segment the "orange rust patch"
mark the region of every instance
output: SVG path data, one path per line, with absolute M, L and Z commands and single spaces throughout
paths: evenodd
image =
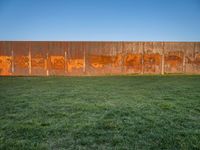
M 50 56 L 50 59 L 51 67 L 54 69 L 60 70 L 65 68 L 65 61 L 63 56 Z
M 127 54 L 125 58 L 125 65 L 127 68 L 128 69 L 132 68 L 133 69 L 137 71 L 140 71 L 142 66 L 141 61 L 142 63 L 142 54 Z
M 29 65 L 29 57 L 27 56 L 15 56 L 14 59 L 15 64 L 20 67 L 23 68 L 27 68 Z
M 165 56 L 165 60 L 166 64 L 169 64 L 171 68 L 175 68 L 180 65 L 182 65 L 183 61 L 183 52 L 170 52 L 166 55 Z
M 200 65 L 200 54 L 196 54 L 194 64 L 199 65 Z
M 83 68 L 84 62 L 84 60 L 82 59 L 70 59 L 68 60 L 67 61 L 67 66 L 68 72 L 72 72 L 73 69 L 79 69 Z
M 39 54 L 35 55 L 35 56 L 31 58 L 31 65 L 32 67 L 45 68 L 46 70 L 47 66 L 47 62 L 45 58 L 42 58 L 44 57 L 40 54 Z
M 161 63 L 161 55 L 159 54 L 144 54 L 144 70 L 147 72 L 156 72 L 156 67 L 159 67 Z
M 200 65 L 200 54 L 196 54 L 195 57 L 196 58 L 191 58 L 186 56 L 187 60 L 187 63 L 190 64 Z
M 134 66 L 141 65 L 142 54 L 127 54 L 125 60 L 125 66 Z
M 144 64 L 147 65 L 160 65 L 161 59 L 161 55 L 159 54 L 144 54 Z
M 11 71 L 10 73 L 11 68 L 11 64 L 12 60 L 11 62 L 12 57 L 10 56 L 0 56 L 0 75 L 6 75 L 4 76 L 9 75 L 11 75 Z
M 119 54 L 115 56 L 96 55 L 90 55 L 89 58 L 89 62 L 92 67 L 97 68 L 101 68 L 105 66 L 106 65 L 112 64 L 111 65 L 113 66 L 111 67 L 116 67 L 120 66 L 120 63 L 122 59 L 122 55 L 120 54 Z

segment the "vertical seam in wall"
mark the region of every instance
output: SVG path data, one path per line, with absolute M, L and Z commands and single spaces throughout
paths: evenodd
M 122 40 L 121 44 L 122 48 L 122 63 L 121 61 L 122 65 L 121 63 L 122 68 L 121 66 L 121 72 L 124 73 L 125 71 L 126 66 L 125 65 L 125 60 L 126 58 L 124 50 L 124 42 Z
M 29 41 L 29 74 L 30 76 L 32 71 L 31 70 L 31 45 Z
M 195 57 L 192 58 L 196 59 L 196 42 L 194 42 L 193 52 L 193 56 Z M 194 66 L 193 65 L 193 67 L 194 67 Z
M 186 50 L 184 48 L 184 51 L 183 56 L 184 54 L 183 59 L 183 72 L 185 75 L 186 71 Z
M 65 68 L 64 72 L 66 76 L 67 75 L 67 71 L 65 70 L 67 70 L 66 63 L 66 55 L 67 51 L 66 53 L 66 48 L 64 48 L 64 70 Z M 63 45 L 64 45 L 64 44 L 63 43 Z M 67 45 L 67 47 L 68 47 L 68 46 Z
M 165 54 L 164 49 L 165 51 L 164 45 L 165 47 L 165 42 L 163 42 L 163 46 L 162 55 L 162 62 L 161 66 L 162 64 L 161 69 L 161 74 L 164 75 L 165 73 Z
M 84 60 L 83 69 L 84 75 L 86 72 L 86 65 L 85 52 L 85 45 L 84 47 L 83 42 L 81 42 L 81 47 L 84 53 Z
M 11 47 L 12 59 L 12 75 L 14 75 L 14 70 L 15 72 L 14 67 L 14 55 L 13 46 L 13 42 L 11 42 Z
M 46 64 L 47 62 L 46 66 L 47 64 L 46 68 L 47 66 L 46 70 L 47 68 L 46 72 L 46 75 L 49 76 L 49 69 L 48 71 L 49 67 L 49 64 L 48 66 L 49 60 L 49 55 L 48 57 L 49 49 L 49 41 L 48 43 L 47 54 L 46 55 L 47 59 Z
M 144 50 L 145 42 L 143 42 L 142 57 L 142 73 L 140 74 L 144 74 Z

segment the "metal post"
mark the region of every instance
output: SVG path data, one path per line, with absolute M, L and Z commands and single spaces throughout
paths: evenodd
M 123 75 L 126 71 L 126 67 L 125 63 L 126 55 L 124 49 L 125 45 L 124 47 L 125 43 L 123 41 L 121 42 L 122 46 L 121 44 L 122 48 L 122 68 L 121 66 L 122 73 Z
M 85 74 L 86 70 L 86 58 L 85 54 L 86 56 L 85 51 L 85 45 L 84 47 L 82 42 L 81 41 L 81 46 L 83 50 L 84 54 L 84 58 L 83 67 L 83 71 Z
M 46 69 L 46 75 L 49 76 L 49 69 L 48 71 L 49 64 L 48 66 L 49 60 L 49 55 L 48 57 L 49 53 L 48 55 L 49 49 L 49 44 L 48 42 L 48 47 L 47 56 L 46 67 L 47 71 Z
M 67 73 L 66 68 L 67 70 L 66 63 L 67 54 L 65 49 L 64 56 L 64 66 L 65 72 L 64 70 L 65 74 Z
M 144 74 L 144 47 L 145 43 L 143 41 L 143 45 L 142 56 L 142 73 L 140 74 Z
M 12 61 L 12 76 L 14 73 L 14 57 L 13 44 L 11 45 L 11 49 Z
M 31 75 L 31 47 L 29 42 L 29 75 Z
M 161 62 L 162 60 L 161 65 L 161 74 L 164 75 L 164 65 L 165 61 L 164 52 L 164 45 L 165 43 L 163 41 L 163 49 L 162 54 L 162 58 Z
M 183 72 L 185 75 L 186 69 L 186 50 L 184 48 L 183 59 Z

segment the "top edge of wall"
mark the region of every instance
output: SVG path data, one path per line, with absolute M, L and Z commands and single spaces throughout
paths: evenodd
M 162 42 L 169 43 L 173 42 L 178 43 L 189 43 L 196 42 L 196 43 L 200 42 L 200 41 L 86 41 L 88 40 L 84 41 L 77 41 L 79 40 L 75 41 L 76 40 L 72 41 L 68 40 L 70 41 L 63 41 L 65 40 L 61 41 L 63 40 L 59 41 L 54 40 L 56 41 L 47 41 L 43 40 L 39 41 L 33 40 L 32 41 L 28 40 L 0 40 L 0 42 L 106 42 L 104 43 L 111 42 L 117 42 L 115 43 L 120 42 Z

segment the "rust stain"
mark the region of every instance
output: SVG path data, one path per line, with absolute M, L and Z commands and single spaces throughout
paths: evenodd
M 156 68 L 160 66 L 161 62 L 161 55 L 157 53 L 155 54 L 144 54 L 144 70 L 147 72 L 156 72 Z
M 22 68 L 27 68 L 29 65 L 29 57 L 27 56 L 22 56 L 24 55 L 20 56 L 16 56 L 14 57 L 14 61 L 15 65 L 16 65 Z
M 160 65 L 161 57 L 161 55 L 159 54 L 144 54 L 144 63 L 148 65 L 148 64 L 151 65 Z
M 165 60 L 166 64 L 167 64 L 172 68 L 176 68 L 181 65 L 182 65 L 183 61 L 183 52 L 177 52 L 179 51 L 175 52 L 170 52 L 166 55 L 165 56 Z
M 47 69 L 47 62 L 45 58 L 40 54 L 37 54 L 32 57 L 31 58 L 31 65 L 32 67 L 43 68 Z
M 66 63 L 67 63 L 67 68 L 68 72 L 72 72 L 73 69 L 79 69 L 83 68 L 84 62 L 84 60 L 82 59 L 68 59 Z
M 52 68 L 57 70 L 61 70 L 65 68 L 65 61 L 64 56 L 50 56 L 50 60 L 51 66 Z
M 115 56 L 98 55 L 90 55 L 89 57 L 89 61 L 90 65 L 94 68 L 101 68 L 107 65 L 111 64 L 113 66 L 111 67 L 116 67 L 120 66 L 120 63 L 122 59 L 122 54 L 119 54 Z
M 140 71 L 142 67 L 142 54 L 127 54 L 125 57 L 125 64 L 124 64 L 127 68 L 128 69 L 134 69 L 136 71 Z
M 194 64 L 199 65 L 200 65 L 200 54 L 196 54 Z
M 188 61 L 188 64 L 191 64 L 200 65 L 200 54 L 196 54 L 194 59 L 190 58 L 191 57 L 186 57 Z
M 121 63 L 122 59 L 122 54 L 120 54 L 116 55 L 113 59 L 113 64 L 112 62 L 113 67 L 119 67 Z
M 4 76 L 11 75 L 13 74 L 10 72 L 11 68 L 12 60 L 11 62 L 12 57 L 10 56 L 0 56 L 0 75 L 6 75 Z

